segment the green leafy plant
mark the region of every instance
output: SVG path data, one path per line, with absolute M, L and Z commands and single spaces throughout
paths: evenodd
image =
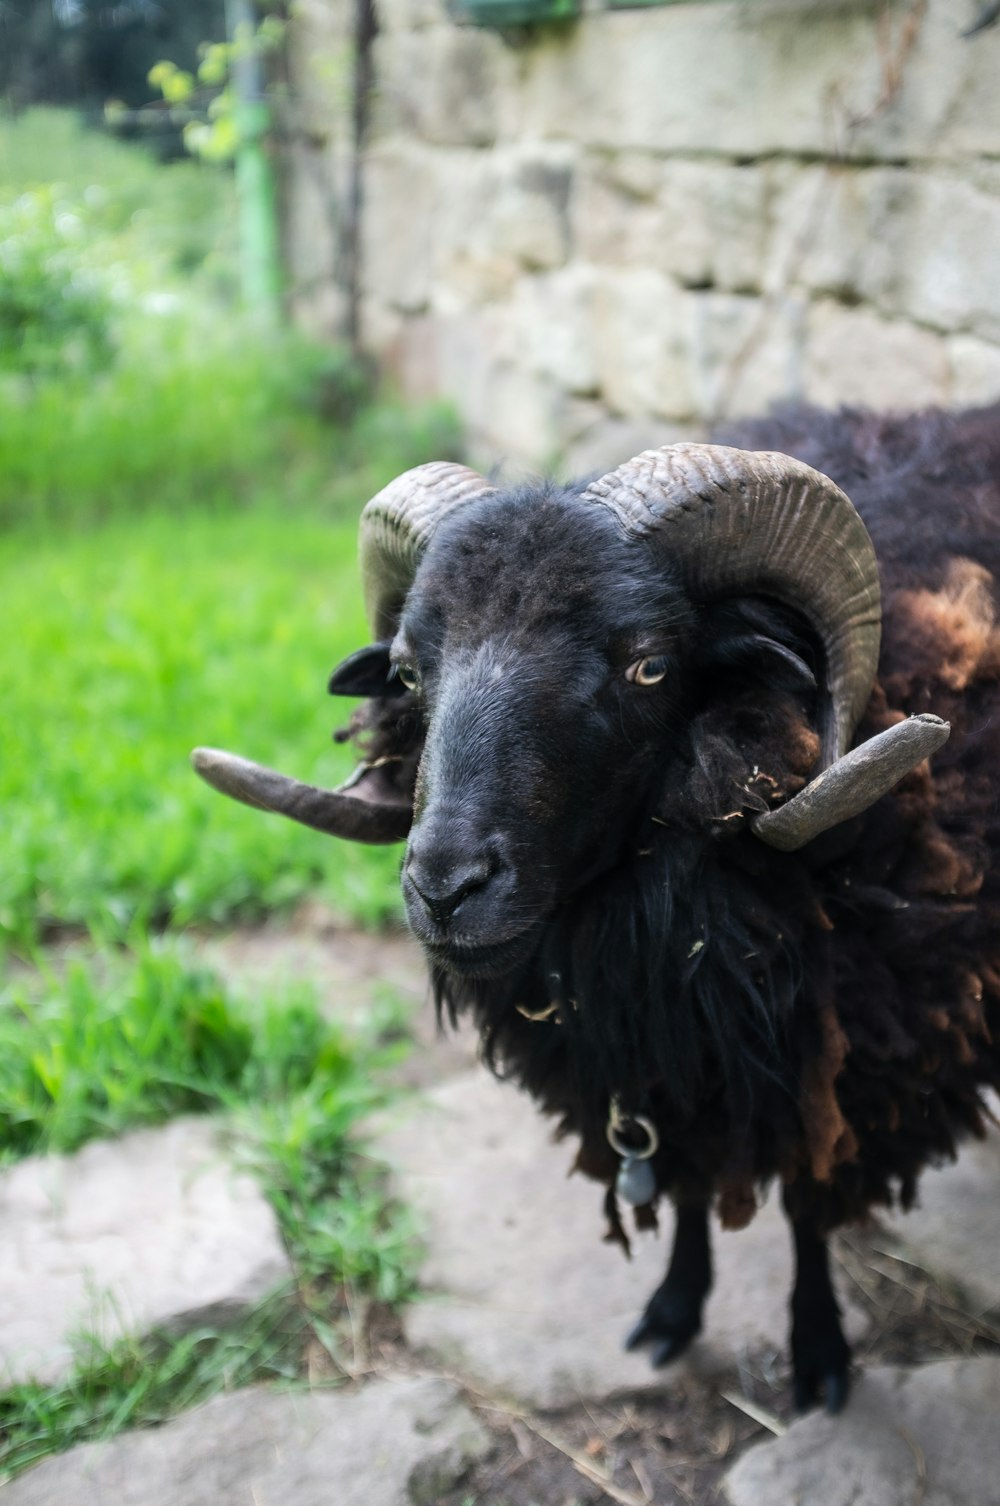
M 286 25 L 276 14 L 264 17 L 255 27 L 238 26 L 231 41 L 203 43 L 200 49 L 200 61 L 194 74 L 169 60 L 160 61 L 149 72 L 149 83 L 161 93 L 166 106 L 184 117 L 183 137 L 189 151 L 209 162 L 222 163 L 232 160 L 248 130 L 256 135 L 261 127 L 256 119 L 248 120 L 233 85 L 233 73 L 243 59 L 263 59 L 281 47 Z M 109 118 L 114 119 L 113 105 Z
M 90 372 L 110 364 L 115 348 L 115 285 L 106 267 L 100 265 L 93 248 L 92 210 L 84 202 L 71 200 L 52 186 L 24 192 L 10 205 L 0 204 L 0 369 L 36 374 L 70 371 Z

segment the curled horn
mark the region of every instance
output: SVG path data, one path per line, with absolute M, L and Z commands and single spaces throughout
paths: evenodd
M 413 819 L 409 793 L 396 787 L 394 760 L 385 759 L 360 766 L 346 782 L 332 791 L 312 786 L 220 749 L 199 748 L 191 755 L 195 771 L 216 789 L 245 804 L 283 815 L 327 834 L 368 843 L 387 843 L 405 840 Z M 493 489 L 483 477 L 463 466 L 442 462 L 425 464 L 402 474 L 365 505 L 359 527 L 363 586 L 367 613 L 377 641 L 384 642 L 393 637 L 401 608 L 422 554 L 441 519 L 460 504 Z
M 360 551 L 364 598 L 369 621 L 376 639 L 383 641 L 393 636 L 400 609 L 412 582 L 419 560 L 439 523 L 457 506 L 494 490 L 491 483 L 470 468 L 454 463 L 430 462 L 403 473 L 367 503 L 360 519 Z
M 626 533 L 660 542 L 696 599 L 710 600 L 745 591 L 768 595 L 797 608 L 814 627 L 824 648 L 828 694 L 821 725 L 822 761 L 820 777 L 778 811 L 757 818 L 752 828 L 763 841 L 788 851 L 801 846 L 824 830 L 865 809 L 947 738 L 949 728 L 936 718 L 913 718 L 879 736 L 863 759 L 859 748 L 846 757 L 855 730 L 867 705 L 877 668 L 881 633 L 881 599 L 876 555 L 864 524 L 847 496 L 827 477 L 789 456 L 709 445 L 681 444 L 647 451 L 589 485 L 583 499 L 609 507 Z

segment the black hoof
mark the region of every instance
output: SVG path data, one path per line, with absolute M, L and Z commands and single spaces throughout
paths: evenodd
M 625 1339 L 625 1349 L 631 1351 L 648 1344 L 652 1345 L 650 1358 L 653 1366 L 659 1368 L 678 1358 L 689 1346 L 701 1328 L 701 1303 L 655 1293 L 644 1313 Z
M 822 1400 L 827 1414 L 834 1415 L 841 1413 L 846 1403 L 850 1389 L 849 1371 L 846 1365 L 820 1374 L 812 1372 L 796 1373 L 794 1380 L 794 1398 L 797 1411 L 801 1413 L 809 1411 Z

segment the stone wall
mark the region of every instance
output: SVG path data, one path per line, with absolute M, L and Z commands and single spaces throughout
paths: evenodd
M 509 37 L 453 24 L 438 0 L 382 0 L 373 60 L 376 85 L 364 157 L 361 330 L 364 344 L 412 395 L 448 395 L 466 422 L 475 458 L 574 471 L 602 466 L 652 442 L 695 436 L 714 418 L 757 412 L 784 398 L 893 407 L 974 402 L 1000 396 L 1000 25 L 964 40 L 977 0 L 919 0 L 900 6 L 781 0 L 728 0 L 586 14 L 577 24 Z M 336 139 L 338 109 L 320 81 L 344 36 L 346 0 L 308 0 L 298 26 L 298 70 L 314 120 Z M 324 242 L 301 163 L 290 183 L 296 272 L 313 279 L 299 300 L 304 317 L 316 327 L 333 316 L 328 279 L 315 275 Z

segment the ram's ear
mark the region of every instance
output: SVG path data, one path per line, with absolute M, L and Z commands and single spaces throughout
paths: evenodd
M 329 694 L 336 695 L 374 697 L 397 697 L 406 693 L 406 687 L 392 672 L 388 643 L 376 643 L 356 651 L 349 656 L 332 672 L 328 686 Z
M 804 622 L 791 608 L 751 597 L 717 604 L 707 611 L 699 641 L 698 666 L 702 674 L 719 681 L 720 687 L 741 690 L 751 681 L 769 689 L 812 697 L 818 689 L 818 648 Z

